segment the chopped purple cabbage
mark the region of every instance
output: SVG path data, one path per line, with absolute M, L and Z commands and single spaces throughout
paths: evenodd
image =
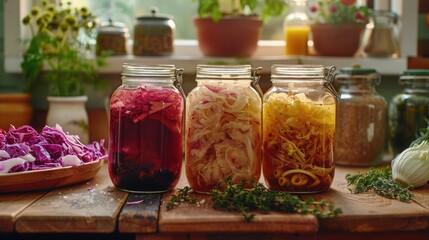
M 56 127 L 45 126 L 39 134 L 35 129 L 27 125 L 16 128 L 12 125 L 7 132 L 0 128 L 0 149 L 2 153 L 0 156 L 0 162 L 7 166 L 0 168 L 0 174 L 6 174 L 1 169 L 9 169 L 9 173 L 53 168 L 67 166 L 62 159 L 65 157 L 75 156 L 80 160 L 80 164 L 99 160 L 107 157 L 103 139 L 99 142 L 95 141 L 91 144 L 85 145 L 81 143 L 78 136 L 66 134 L 58 124 Z M 19 161 L 5 161 L 12 158 L 17 158 L 25 160 L 25 162 Z M 11 165 L 9 164 L 21 162 L 23 164 Z M 35 161 L 30 161 L 29 156 Z M 10 157 L 4 157 L 8 155 Z M 78 161 L 73 162 L 78 163 Z

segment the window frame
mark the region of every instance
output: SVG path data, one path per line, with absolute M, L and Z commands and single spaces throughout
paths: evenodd
M 284 41 L 276 41 L 260 40 L 258 44 L 258 48 L 255 54 L 248 59 L 249 64 L 256 66 L 262 66 L 266 72 L 270 70 L 270 65 L 275 63 L 292 64 L 314 64 L 335 65 L 339 68 L 358 64 L 364 67 L 372 67 L 377 66 L 377 70 L 383 74 L 400 74 L 407 68 L 407 57 L 413 56 L 417 56 L 418 14 L 418 0 L 391 0 L 391 6 L 393 11 L 397 12 L 400 16 L 400 26 L 399 37 L 400 57 L 395 59 L 359 58 L 354 57 L 346 58 L 323 57 L 311 56 L 300 56 L 296 57 L 284 56 Z M 33 0 L 4 0 L 4 66 L 5 72 L 12 73 L 21 73 L 20 64 L 24 50 L 24 45 L 21 40 L 25 37 L 26 30 L 21 23 L 22 18 L 31 8 Z M 197 40 L 174 40 L 175 50 L 173 56 L 161 58 L 151 57 L 138 57 L 131 55 L 110 57 L 108 60 L 108 67 L 101 69 L 102 72 L 109 73 L 120 72 L 122 63 L 127 61 L 128 62 L 152 63 L 154 62 L 175 64 L 190 72 L 194 71 L 196 64 L 217 61 L 223 61 L 226 63 L 233 63 L 237 64 L 241 61 L 233 58 L 218 58 L 206 57 L 202 55 L 199 49 Z M 416 26 L 415 28 L 407 27 L 400 27 L 403 26 Z

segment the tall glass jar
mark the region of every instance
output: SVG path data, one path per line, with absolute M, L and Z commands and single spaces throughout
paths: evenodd
M 271 69 L 271 79 L 273 86 L 264 94 L 263 103 L 263 171 L 266 184 L 271 189 L 297 193 L 311 193 L 325 191 L 329 189 L 334 177 L 334 161 L 333 157 L 336 120 L 336 98 L 337 94 L 331 83 L 333 75 L 333 68 L 329 69 L 319 65 L 274 65 Z
M 108 166 L 111 180 L 116 187 L 122 190 L 130 192 L 161 192 L 170 190 L 175 187 L 179 180 L 181 174 L 182 160 L 182 142 L 184 111 L 184 94 L 180 87 L 181 79 L 181 69 L 177 69 L 172 65 L 149 65 L 123 64 L 122 85 L 113 92 L 110 104 L 110 129 Z
M 390 131 L 389 142 L 389 147 L 392 153 L 396 155 L 404 150 L 419 136 L 419 132 L 421 128 L 426 128 L 428 124 L 426 121 L 429 117 L 429 70 L 408 70 L 403 73 L 399 80 L 400 85 L 404 86 L 403 91 L 393 97 L 389 105 L 389 127 Z
M 341 97 L 338 106 L 337 117 L 336 140 L 334 155 L 335 163 L 339 165 L 352 166 L 374 166 L 380 163 L 383 159 L 385 147 L 387 116 L 387 104 L 383 96 L 379 95 L 374 87 L 380 83 L 380 76 L 375 69 L 343 68 L 335 77 L 335 85 L 338 86 Z
M 310 30 L 309 26 L 310 22 L 309 18 L 306 12 L 306 0 L 289 0 L 289 9 L 290 13 L 286 15 L 283 24 L 286 44 L 285 51 L 285 55 L 308 55 L 308 43 L 307 45 Z
M 185 153 L 186 163 L 186 174 L 190 187 L 195 191 L 205 193 L 209 192 L 214 188 L 222 185 L 228 179 L 235 183 L 241 183 L 243 179 L 258 181 L 260 176 L 261 160 L 261 111 L 262 103 L 261 96 L 252 85 L 258 89 L 258 79 L 253 75 L 250 65 L 225 66 L 221 65 L 197 65 L 197 86 L 187 95 L 186 114 L 186 149 Z

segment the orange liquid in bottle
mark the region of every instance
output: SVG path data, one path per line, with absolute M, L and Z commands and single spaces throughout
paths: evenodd
M 286 43 L 285 54 L 288 55 L 308 55 L 308 44 L 307 46 L 309 32 L 310 30 L 308 26 L 293 26 L 291 27 L 287 27 L 285 30 L 285 35 Z

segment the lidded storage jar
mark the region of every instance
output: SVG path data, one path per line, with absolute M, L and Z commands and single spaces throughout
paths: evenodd
M 389 142 L 389 146 L 393 154 L 396 155 L 410 146 L 411 142 L 415 140 L 419 135 L 420 128 L 427 128 L 428 124 L 425 119 L 429 119 L 429 70 L 420 70 L 419 69 L 406 71 L 400 76 L 399 83 L 400 85 L 404 86 L 403 91 L 393 97 L 389 105 L 389 127 L 390 131 Z
M 261 96 L 252 86 L 259 90 L 258 79 L 252 73 L 250 65 L 225 66 L 221 65 L 197 65 L 197 86 L 187 95 L 186 110 L 186 149 L 185 153 L 186 161 L 186 173 L 190 187 L 196 192 L 208 192 L 218 186 L 222 186 L 228 178 L 235 183 L 242 183 L 242 179 L 258 181 L 260 176 L 261 160 L 261 111 L 262 103 Z
M 175 24 L 171 16 L 158 14 L 158 10 L 155 8 L 151 10 L 151 16 L 144 16 L 137 18 L 137 20 L 134 29 L 134 37 L 133 54 L 139 56 L 160 56 L 171 55 L 174 50 L 174 44 L 173 46 L 175 28 L 176 28 Z
M 338 110 L 336 136 L 336 142 L 334 154 L 335 163 L 339 165 L 352 166 L 374 166 L 382 162 L 385 147 L 387 115 L 387 104 L 384 98 L 376 92 L 375 88 L 380 82 L 380 76 L 375 69 L 343 68 L 335 77 L 335 84 L 339 89 L 341 96 L 338 106 Z
M 110 103 L 110 128 L 109 151 L 109 174 L 114 185 L 120 189 L 131 192 L 161 192 L 170 190 L 175 187 L 180 178 L 182 162 L 182 155 L 184 96 L 180 86 L 181 82 L 181 69 L 177 69 L 172 65 L 147 65 L 123 64 L 122 85 L 114 91 Z
M 297 193 L 308 193 L 325 191 L 329 189 L 334 177 L 334 161 L 333 157 L 336 120 L 336 100 L 337 94 L 331 83 L 333 75 L 333 67 L 329 69 L 319 65 L 272 65 L 271 70 L 271 80 L 273 85 L 265 94 L 263 100 L 263 172 L 266 184 L 271 189 Z
M 104 51 L 108 51 L 114 55 L 126 55 L 127 53 L 126 47 L 129 34 L 128 29 L 124 23 L 114 22 L 110 19 L 108 23 L 102 23 L 98 29 L 97 38 L 97 55 L 100 55 Z

